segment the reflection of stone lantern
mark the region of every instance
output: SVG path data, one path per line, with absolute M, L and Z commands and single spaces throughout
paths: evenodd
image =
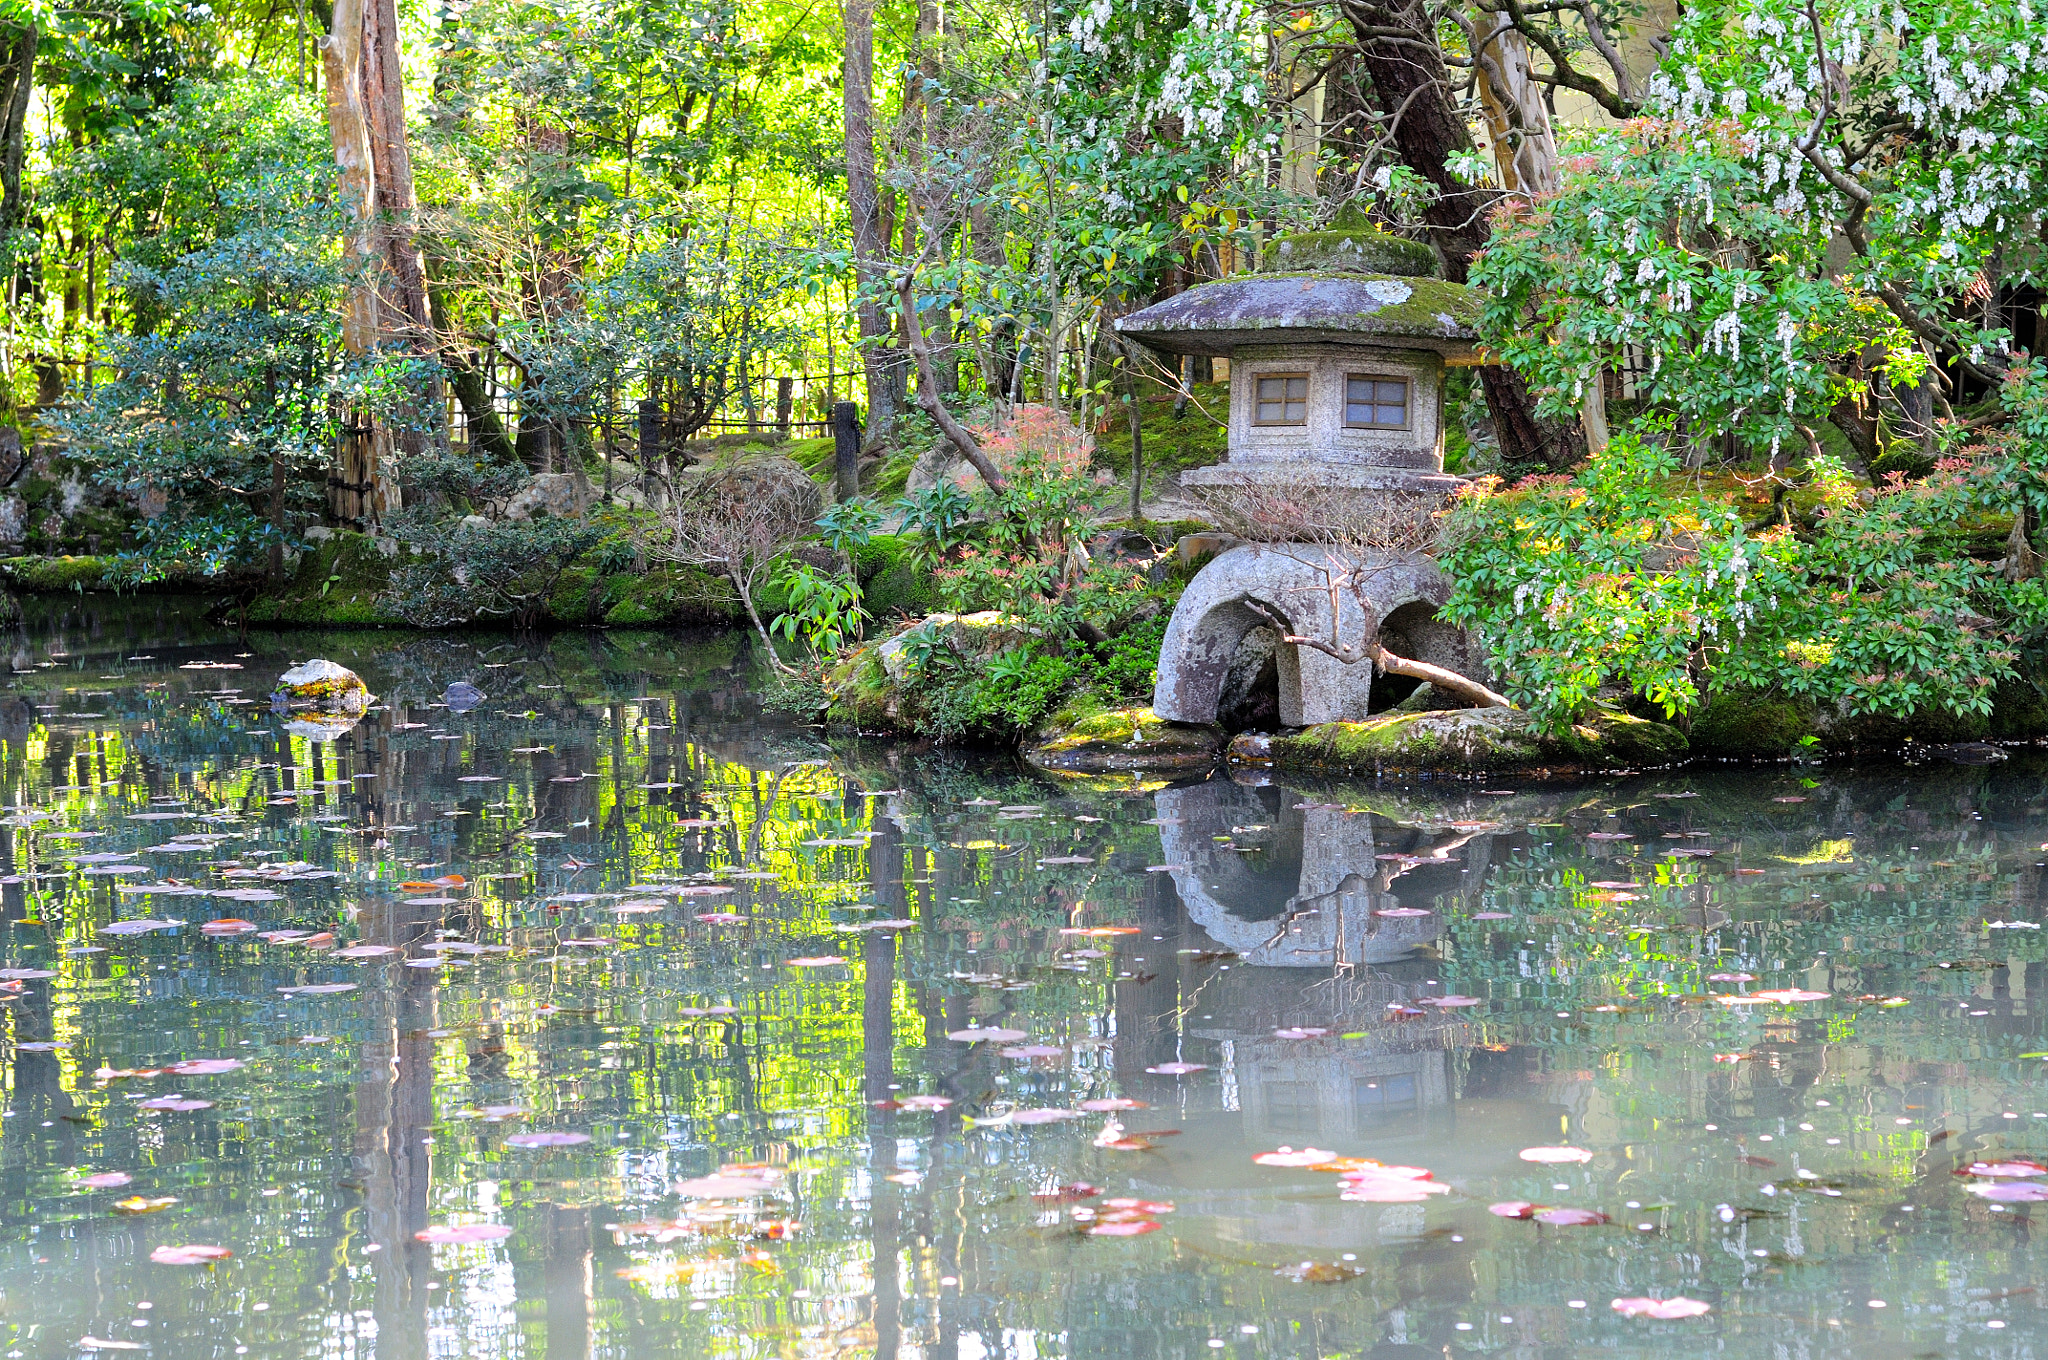
M 1232 362 L 1226 462 L 1182 474 L 1181 481 L 1255 542 L 1223 553 L 1196 577 L 1176 609 L 1162 652 L 1154 710 L 1169 721 L 1214 722 L 1226 675 L 1264 611 L 1286 617 L 1295 633 L 1359 641 L 1362 630 L 1397 633 L 1411 656 L 1476 676 L 1483 673 L 1462 632 L 1429 623 L 1448 588 L 1431 563 L 1401 549 L 1424 538 L 1429 519 L 1460 483 L 1443 472 L 1445 367 L 1473 362 L 1477 303 L 1466 287 L 1436 278 L 1430 250 L 1359 223 L 1282 239 L 1267 250 L 1260 273 L 1201 285 L 1121 319 L 1119 331 L 1162 353 L 1225 356 Z M 1285 646 L 1278 655 L 1281 723 L 1290 726 L 1367 716 L 1372 668 Z M 1366 590 L 1370 614 L 1346 597 L 1332 604 L 1327 587 L 1330 553 L 1377 553 Z

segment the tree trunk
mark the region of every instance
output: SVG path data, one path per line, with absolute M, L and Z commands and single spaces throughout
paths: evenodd
M 453 394 L 462 410 L 470 446 L 495 462 L 511 462 L 514 450 L 482 374 L 470 362 L 460 347 L 451 337 L 444 298 L 440 290 L 429 286 L 430 318 L 436 335 L 442 338 L 442 360 Z
M 902 404 L 902 356 L 886 343 L 892 330 L 889 310 L 884 301 L 890 252 L 880 196 L 874 147 L 873 74 L 873 34 L 874 0 L 847 0 L 842 78 L 846 173 L 856 275 L 860 290 L 856 311 L 868 403 L 867 428 L 872 439 L 884 438 L 891 431 Z
M 1472 257 L 1486 245 L 1489 215 L 1500 199 L 1495 191 L 1466 183 L 1447 168 L 1452 156 L 1475 149 L 1465 122 L 1452 100 L 1452 90 L 1431 19 L 1419 0 L 1342 0 L 1341 10 L 1359 34 L 1403 29 L 1405 38 L 1367 37 L 1359 41 L 1359 66 L 1371 82 L 1382 112 L 1394 121 L 1390 137 L 1404 165 L 1431 183 L 1439 195 L 1425 212 L 1425 224 L 1442 259 L 1446 279 L 1466 283 Z M 1482 381 L 1504 461 L 1510 469 L 1565 468 L 1576 462 L 1584 448 L 1577 431 L 1568 425 L 1539 418 L 1532 395 L 1518 374 L 1497 365 L 1482 369 Z
M 24 25 L 0 24 L 0 237 L 20 228 L 26 220 L 26 204 L 22 188 L 28 115 L 30 111 L 39 31 L 33 23 Z
M 321 40 L 330 135 L 338 167 L 346 222 L 344 244 L 347 261 L 356 272 L 344 305 L 343 339 L 352 357 L 394 352 L 434 360 L 436 352 L 423 266 L 414 237 L 415 195 L 406 138 L 398 24 L 393 0 L 335 0 L 329 35 Z M 435 434 L 390 425 L 364 410 L 354 413 L 357 436 L 343 438 L 338 476 L 330 481 L 330 510 L 339 519 L 373 524 L 402 502 L 389 470 L 394 454 L 420 453 L 444 433 L 442 384 L 437 363 L 421 396 Z

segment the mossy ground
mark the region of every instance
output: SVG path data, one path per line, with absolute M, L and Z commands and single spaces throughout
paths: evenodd
M 1472 709 L 1417 713 L 1392 712 L 1359 722 L 1333 722 L 1269 739 L 1267 749 L 1274 766 L 1357 774 L 1408 771 L 1475 773 L 1521 769 L 1594 770 L 1671 764 L 1687 758 L 1687 737 L 1674 727 L 1606 709 L 1555 734 L 1540 731 L 1527 713 L 1518 710 Z

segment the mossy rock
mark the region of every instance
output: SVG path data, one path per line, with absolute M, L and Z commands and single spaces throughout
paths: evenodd
M 862 588 L 864 606 L 872 617 L 879 620 L 897 616 L 922 617 L 939 609 L 942 605 L 932 573 L 916 560 L 913 537 L 905 535 L 877 535 L 855 552 L 855 566 Z
M 1737 691 L 1714 693 L 1692 722 L 1687 735 L 1694 755 L 1728 759 L 1769 760 L 1783 758 L 1798 748 L 1806 737 L 1820 735 L 1820 726 L 1814 706 L 1785 698 Z
M 1053 716 L 1023 751 L 1025 759 L 1035 767 L 1057 773 L 1096 774 L 1123 771 L 1159 773 L 1201 773 L 1213 766 L 1224 743 L 1224 733 L 1216 726 L 1171 723 L 1158 717 L 1149 706 L 1105 709 L 1071 703 Z
M 382 603 L 389 586 L 392 563 L 370 535 L 343 530 L 308 545 L 293 576 L 277 589 L 267 589 L 250 602 L 246 615 L 248 623 L 271 626 L 340 626 L 401 627 L 404 623 Z
M 1689 749 L 1685 735 L 1669 725 L 1606 709 L 1557 733 L 1543 732 L 1527 711 L 1490 708 L 1412 713 L 1387 713 L 1358 722 L 1330 722 L 1294 734 L 1235 741 L 1231 748 L 1232 759 L 1284 768 L 1351 773 L 1425 772 L 1474 773 L 1533 768 L 1562 772 L 1666 765 L 1685 759 Z
M 107 579 L 113 560 L 104 556 L 25 556 L 0 559 L 0 573 L 11 584 L 25 593 L 48 593 L 107 590 L 116 589 Z
M 669 563 L 653 565 L 639 575 L 624 574 L 607 578 L 603 624 L 613 627 L 736 625 L 745 618 L 736 593 L 730 583 L 699 567 Z
M 829 723 L 866 732 L 918 732 L 929 717 L 913 685 L 890 676 L 882 662 L 878 644 L 867 645 L 847 654 L 826 672 L 824 687 L 830 699 L 826 716 Z

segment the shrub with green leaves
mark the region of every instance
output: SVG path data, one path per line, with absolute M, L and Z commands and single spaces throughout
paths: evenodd
M 1859 490 L 1839 462 L 1808 460 L 1819 505 L 1809 521 L 1787 524 L 1770 510 L 1752 524 L 1738 505 L 1685 474 L 1666 445 L 1625 433 L 1571 478 L 1532 478 L 1510 491 L 1490 481 L 1461 498 L 1449 513 L 1443 564 L 1456 584 L 1441 616 L 1481 634 L 1505 692 L 1553 726 L 1569 722 L 1604 684 L 1619 683 L 1672 716 L 1690 714 L 1715 689 L 1764 690 L 1842 707 L 1846 714 L 1989 713 L 1995 685 L 2012 677 L 2023 646 L 2048 631 L 2048 590 L 2004 560 L 1969 556 L 1967 530 L 2048 502 L 2048 424 L 2038 366 L 2007 386 L 2004 398 L 2015 419 L 1986 442 L 1944 459 L 1924 482 L 1894 477 L 1873 491 Z

